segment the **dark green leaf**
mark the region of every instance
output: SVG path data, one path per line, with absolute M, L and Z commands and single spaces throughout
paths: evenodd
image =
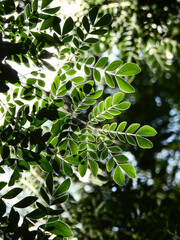
M 22 192 L 23 189 L 21 188 L 15 188 L 9 191 L 9 192 L 2 196 L 2 198 L 9 199 L 11 199 L 15 197 Z
M 44 199 L 47 204 L 50 204 L 50 200 L 45 190 L 43 190 L 45 189 L 41 187 L 40 190 L 41 197 Z
M 53 7 L 55 8 L 51 8 L 43 10 L 43 12 L 50 14 L 54 14 L 58 12 L 60 9 L 60 7 Z
M 63 170 L 65 174 L 69 176 L 73 174 L 73 172 L 72 168 L 69 164 L 64 161 L 63 162 Z
M 84 40 L 84 34 L 81 28 L 77 27 L 76 32 L 77 30 L 77 34 L 82 41 Z
M 62 196 L 53 200 L 53 203 L 52 201 L 51 205 L 55 205 L 60 204 L 64 202 L 68 199 L 69 195 L 70 194 L 66 194 Z
M 99 20 L 98 21 L 95 25 L 95 27 L 101 27 L 106 26 L 110 24 L 112 19 L 111 14 L 107 13 L 109 14 L 106 14 Z
M 41 9 L 43 9 L 50 4 L 53 0 L 42 0 Z
M 91 31 L 90 34 L 95 35 L 103 35 L 109 31 L 105 29 L 99 29 L 97 30 Z
M 14 205 L 14 207 L 21 208 L 26 208 L 27 207 L 36 201 L 38 198 L 34 196 L 30 196 L 26 197 Z
M 0 181 L 0 190 L 4 188 L 7 184 L 7 183 L 2 181 L 1 183 Z
M 53 191 L 53 178 L 52 173 L 49 173 L 47 176 L 46 181 L 46 185 L 51 195 L 52 195 Z
M 99 7 L 97 6 L 93 7 L 89 12 L 89 17 L 91 21 L 91 22 L 93 25 L 95 21 L 98 13 Z
M 90 28 L 90 25 L 87 17 L 85 15 L 82 20 L 83 25 L 86 31 L 89 32 Z
M 39 209 L 36 209 L 26 215 L 26 217 L 30 218 L 31 219 L 39 219 L 47 215 L 43 212 L 43 211 Z
M 1 174 L 5 173 L 4 169 L 1 167 L 0 168 L 0 174 Z
M 71 182 L 69 178 L 65 180 L 56 190 L 54 196 L 56 196 L 65 192 L 68 191 L 69 187 L 70 189 Z
M 73 19 L 70 17 L 67 19 L 66 20 L 63 27 L 62 34 L 63 35 L 67 34 L 68 33 L 73 29 L 74 25 Z

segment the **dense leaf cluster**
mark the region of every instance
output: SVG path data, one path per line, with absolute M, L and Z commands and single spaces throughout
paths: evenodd
M 153 128 L 147 125 L 141 126 L 137 123 L 133 123 L 126 127 L 127 121 L 118 122 L 120 113 L 130 107 L 129 101 L 122 101 L 126 93 L 131 93 L 135 91 L 127 77 L 139 74 L 140 68 L 134 63 L 124 63 L 119 59 L 109 63 L 109 57 L 103 57 L 98 60 L 92 54 L 91 47 L 98 42 L 108 31 L 108 26 L 111 22 L 111 15 L 108 13 L 98 18 L 99 7 L 96 6 L 89 11 L 88 16 L 82 17 L 82 26 L 77 26 L 70 16 L 61 24 L 62 19 L 57 15 L 61 7 L 52 8 L 48 7 L 52 0 L 43 0 L 40 6 L 37 0 L 25 5 L 23 10 L 13 1 L 9 0 L 0 2 L 1 41 L 2 45 L 0 70 L 1 82 L 0 92 L 6 92 L 6 107 L 2 102 L 1 111 L 4 116 L 4 121 L 0 129 L 0 150 L 1 154 L 0 173 L 5 174 L 5 167 L 11 169 L 12 173 L 8 182 L 0 181 L 0 187 L 3 191 L 8 187 L 8 191 L 2 194 L 0 201 L 0 219 L 1 225 L 0 230 L 4 236 L 14 239 L 48 239 L 53 235 L 56 240 L 73 236 L 70 228 L 62 220 L 63 204 L 68 198 L 67 192 L 70 186 L 70 179 L 66 177 L 78 171 L 82 178 L 89 167 L 95 177 L 99 175 L 99 167 L 104 160 L 108 172 L 112 172 L 112 178 L 118 185 L 124 185 L 125 175 L 131 178 L 136 178 L 135 170 L 129 161 L 125 153 L 127 145 L 138 146 L 145 149 L 152 148 L 152 143 L 147 137 L 153 137 L 157 133 Z M 16 198 L 24 189 L 17 187 L 12 187 L 17 180 L 21 181 L 22 174 L 27 171 L 39 166 L 45 179 L 37 195 L 31 194 L 22 198 L 10 207 L 10 215 L 6 215 L 6 200 Z M 30 60 L 38 67 L 45 67 L 52 71 L 57 71 L 47 97 L 46 84 L 43 73 L 32 72 L 31 77 L 26 78 L 26 82 L 20 81 L 16 71 L 7 64 L 7 58 L 29 66 Z M 51 58 L 52 54 L 45 49 L 53 46 L 57 52 L 57 60 L 61 65 L 54 66 L 43 59 Z M 19 227 L 20 213 L 16 209 L 27 208 L 31 210 L 23 216 L 23 223 Z M 54 187 L 55 176 L 67 178 L 58 186 Z M 103 83 L 112 91 L 107 97 L 103 97 Z M 14 85 L 12 93 L 8 91 L 9 82 Z M 38 224 L 36 230 L 30 230 L 31 225 L 36 223 Z M 4 46 L 10 45 L 9 50 Z M 8 44 L 5 40 L 9 40 Z

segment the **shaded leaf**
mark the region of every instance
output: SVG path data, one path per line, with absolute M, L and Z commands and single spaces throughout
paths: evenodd
M 15 188 L 11 190 L 7 193 L 2 196 L 2 198 L 9 199 L 11 199 L 15 197 L 22 192 L 23 189 L 21 188 Z
M 34 196 L 29 196 L 27 197 L 26 197 L 14 205 L 14 207 L 19 208 L 25 208 L 34 203 L 38 198 Z
M 97 6 L 93 7 L 89 12 L 89 17 L 91 21 L 91 22 L 93 25 L 95 21 L 98 13 L 99 7 Z
M 106 14 L 100 19 L 98 21 L 95 25 L 95 27 L 101 27 L 106 26 L 110 24 L 112 19 L 111 14 L 107 13 L 109 14 Z
M 67 18 L 64 24 L 62 32 L 62 35 L 64 35 L 68 33 L 73 29 L 74 25 L 74 23 L 72 17 L 68 17 L 70 18 Z

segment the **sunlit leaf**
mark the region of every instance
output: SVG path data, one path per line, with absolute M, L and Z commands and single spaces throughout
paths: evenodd
M 117 166 L 114 172 L 113 176 L 113 180 L 119 185 L 123 185 L 124 183 L 124 176 L 119 166 Z

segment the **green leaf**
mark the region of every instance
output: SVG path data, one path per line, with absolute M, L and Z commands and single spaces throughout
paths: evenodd
M 76 143 L 74 141 L 70 140 L 69 139 L 69 144 L 71 151 L 72 155 L 74 155 L 78 153 L 78 147 Z
M 103 35 L 107 33 L 109 31 L 105 29 L 96 29 L 98 30 L 91 31 L 90 34 L 95 35 Z
M 90 68 L 85 65 L 84 66 L 84 71 L 87 76 L 89 76 L 91 71 L 90 72 Z
M 53 0 L 42 0 L 41 9 L 42 9 L 49 5 Z
M 47 176 L 46 181 L 46 185 L 48 189 L 52 196 L 53 190 L 53 178 L 52 173 L 49 173 Z
M 90 99 L 97 99 L 102 95 L 103 91 L 104 90 L 97 90 L 97 91 L 90 95 L 89 96 Z
M 95 69 L 94 69 L 93 73 L 94 79 L 98 82 L 102 81 L 101 80 L 101 75 L 99 71 Z
M 42 87 L 45 87 L 45 82 L 43 80 L 39 79 L 38 80 L 38 85 Z
M 90 25 L 87 17 L 85 15 L 82 20 L 83 25 L 87 33 L 88 31 L 89 33 L 90 27 Z
M 109 74 L 105 72 L 105 80 L 108 86 L 112 88 L 116 87 L 115 86 L 114 82 L 110 75 Z
M 84 177 L 86 173 L 88 165 L 88 163 L 86 159 L 85 161 L 84 161 L 79 165 L 78 170 L 82 178 L 83 177 Z
M 90 57 L 86 60 L 85 64 L 90 65 L 94 62 L 95 58 L 94 57 Z
M 54 235 L 59 235 L 65 237 L 72 237 L 73 235 L 73 234 L 68 225 L 67 225 L 63 222 L 59 220 L 58 221 L 47 223 L 40 226 L 42 228 L 51 233 L 56 234 Z
M 60 23 L 61 20 L 57 17 L 53 16 L 50 17 L 45 19 L 42 24 L 40 30 L 45 30 Z
M 2 196 L 2 198 L 9 199 L 11 199 L 15 197 L 22 192 L 23 189 L 21 188 L 15 188 L 9 191 L 9 192 Z
M 122 63 L 124 61 L 120 60 L 116 60 L 112 62 L 105 70 L 106 71 L 113 71 L 117 69 Z
M 124 97 L 124 93 L 119 93 L 119 92 L 115 94 L 114 93 L 112 104 L 113 106 L 119 103 Z
M 102 59 L 101 57 L 95 65 L 95 68 L 100 68 L 104 67 L 104 66 L 107 62 L 108 61 L 108 57 L 102 57 Z
M 95 38 L 88 38 L 84 41 L 87 43 L 93 44 L 99 42 L 99 39 Z
M 50 204 L 50 200 L 49 197 L 44 189 L 44 188 L 41 187 L 40 190 L 41 197 L 44 199 L 47 204 Z
M 26 215 L 26 217 L 27 217 L 31 219 L 39 219 L 47 215 L 42 211 L 40 209 L 36 209 Z
M 74 75 L 76 72 L 76 70 L 75 69 L 71 69 L 67 71 L 66 74 L 68 74 L 70 76 Z
M 69 176 L 73 174 L 73 172 L 72 168 L 69 164 L 64 161 L 63 162 L 63 170 L 65 174 Z
M 96 177 L 98 173 L 98 168 L 99 168 L 97 163 L 93 160 L 90 160 L 89 158 L 90 169 L 91 167 L 92 173 L 95 177 Z
M 140 147 L 144 149 L 149 149 L 153 147 L 153 145 L 151 141 L 145 138 L 138 136 L 136 136 L 136 139 L 139 146 Z
M 73 29 L 74 25 L 73 19 L 70 17 L 68 18 L 67 18 L 64 24 L 62 32 L 62 35 L 64 35 L 68 33 Z
M 38 0 L 33 0 L 32 7 L 32 11 L 35 12 L 37 11 L 38 7 Z
M 58 198 L 54 199 L 54 200 L 51 204 L 51 205 L 55 205 L 60 204 L 64 202 L 68 199 L 69 195 L 70 194 L 64 194 L 64 195 Z
M 100 113 L 104 111 L 104 102 L 102 100 L 98 105 L 99 114 Z
M 101 27 L 106 26 L 110 24 L 112 19 L 111 14 L 107 13 L 109 14 L 106 14 L 101 18 L 99 20 L 95 25 L 95 27 Z
M 130 178 L 136 178 L 136 174 L 135 170 L 133 166 L 129 164 L 121 164 L 120 166 L 126 173 Z
M 113 168 L 115 163 L 112 157 L 111 157 L 106 164 L 107 171 L 110 172 Z
M 131 93 L 135 92 L 135 91 L 132 85 L 131 85 L 123 79 L 117 76 L 116 77 L 117 83 L 120 89 L 123 91 L 127 93 Z
M 77 34 L 82 41 L 84 40 L 84 34 L 81 28 L 77 27 L 76 32 L 77 30 Z
M 121 103 L 116 105 L 113 107 L 119 110 L 127 110 L 130 106 L 131 104 L 128 102 L 123 102 Z
M 117 161 L 121 163 L 122 162 L 127 162 L 128 160 L 128 159 L 125 155 L 121 154 L 117 154 L 119 155 L 115 155 L 114 157 Z
M 134 123 L 130 125 L 126 131 L 126 133 L 133 133 L 139 128 L 140 124 L 136 123 Z
M 36 83 L 36 79 L 34 78 L 28 78 L 26 82 L 28 85 L 34 85 Z
M 26 197 L 14 205 L 14 207 L 19 208 L 26 208 L 27 207 L 36 201 L 38 198 L 34 196 L 30 196 Z
M 125 136 L 128 143 L 134 146 L 136 146 L 136 143 L 133 137 L 129 135 L 125 134 L 127 135 Z
M 147 125 L 143 126 L 138 130 L 139 131 L 135 134 L 139 135 L 144 136 L 150 136 L 148 137 L 152 136 L 155 136 L 157 133 L 155 129 Z
M 25 8 L 26 18 L 29 18 L 31 12 L 30 11 L 30 4 L 28 3 Z
M 0 174 L 1 174 L 5 173 L 4 169 L 1 167 L 0 168 Z
M 53 7 L 55 8 L 51 8 L 43 10 L 43 12 L 50 14 L 54 14 L 58 12 L 59 11 L 61 7 Z
M 105 100 L 105 108 L 107 109 L 111 107 L 111 103 L 112 99 L 110 95 L 109 98 L 108 96 Z
M 102 161 L 103 160 L 107 158 L 109 153 L 108 154 L 108 149 L 105 149 L 103 152 L 102 151 L 100 156 Z
M 114 131 L 117 125 L 117 123 L 115 122 L 111 124 L 109 128 L 109 131 Z
M 98 13 L 99 7 L 97 6 L 93 7 L 89 12 L 89 17 L 91 21 L 91 22 L 93 25 L 95 21 Z
M 113 180 L 119 185 L 123 185 L 124 183 L 124 176 L 119 166 L 117 166 L 114 172 L 113 176 Z
M 138 65 L 137 65 L 133 63 L 125 63 L 118 71 L 116 74 L 118 75 L 127 76 L 137 74 L 140 72 L 141 72 L 141 70 Z
M 4 188 L 7 184 L 7 183 L 2 181 L 1 183 L 0 181 L 0 190 Z
M 75 83 L 79 83 L 84 81 L 84 78 L 80 76 L 78 76 L 71 79 L 71 81 L 73 81 Z
M 69 178 L 67 178 L 56 190 L 54 194 L 54 196 L 60 195 L 61 194 L 67 191 L 68 191 L 69 187 L 70 189 L 71 182 Z

